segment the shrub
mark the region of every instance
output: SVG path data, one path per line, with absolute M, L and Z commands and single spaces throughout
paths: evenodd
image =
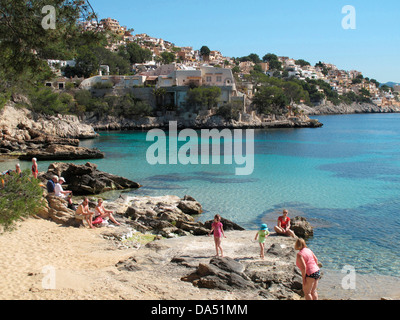
M 6 230 L 10 230 L 18 219 L 31 216 L 38 213 L 38 212 L 44 205 L 43 191 L 40 185 L 40 181 L 32 177 L 29 169 L 24 171 L 21 176 L 13 172 L 9 175 L 5 175 L 1 176 L 0 195 L 0 223 L 4 228 Z
M 64 94 L 61 96 L 50 88 L 46 87 L 42 87 L 30 91 L 29 97 L 32 104 L 31 109 L 36 112 L 50 115 L 59 114 L 65 114 L 69 112 L 70 105 L 69 104 L 72 100 L 67 97 L 67 94 Z

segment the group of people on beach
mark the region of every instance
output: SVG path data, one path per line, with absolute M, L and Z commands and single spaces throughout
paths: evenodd
M 290 219 L 288 216 L 288 210 L 284 209 L 282 215 L 278 217 L 277 224 L 274 228 L 275 232 L 279 235 L 289 236 L 296 239 L 294 247 L 298 252 L 296 256 L 296 265 L 300 270 L 302 274 L 302 282 L 304 295 L 306 300 L 318 300 L 318 294 L 317 292 L 318 282 L 321 277 L 320 270 L 317 257 L 315 255 L 307 246 L 304 239 L 297 237 L 290 227 Z M 214 220 L 212 224 L 211 230 L 208 235 L 213 233 L 216 252 L 216 257 L 224 257 L 222 246 L 222 237 L 226 238 L 221 220 L 221 216 L 217 214 L 214 216 Z M 262 224 L 260 228 L 257 232 L 254 239 L 256 242 L 257 238 L 260 248 L 260 258 L 264 259 L 265 244 L 267 239 L 270 234 L 267 224 Z
M 99 198 L 95 207 L 94 211 L 90 210 L 89 205 L 89 200 L 86 196 L 81 203 L 76 208 L 72 201 L 72 191 L 63 189 L 62 185 L 65 181 L 64 177 L 60 177 L 53 175 L 47 183 L 47 190 L 48 194 L 53 194 L 58 197 L 60 197 L 67 201 L 69 208 L 75 211 L 75 218 L 86 221 L 89 227 L 90 228 L 94 228 L 97 226 L 108 225 L 108 220 L 112 221 L 115 225 L 120 225 L 120 223 L 116 221 L 112 211 L 108 210 L 104 208 L 103 199 Z
M 318 300 L 317 290 L 318 282 L 321 276 L 318 264 L 318 260 L 315 255 L 307 246 L 304 239 L 297 237 L 291 228 L 290 219 L 288 216 L 288 210 L 284 209 L 282 215 L 278 217 L 277 224 L 274 228 L 276 234 L 292 237 L 296 239 L 294 248 L 298 251 L 296 258 L 296 266 L 301 270 L 303 282 L 303 290 L 306 300 Z M 103 199 L 99 198 L 93 212 L 89 206 L 89 200 L 86 196 L 76 208 L 72 201 L 72 191 L 63 189 L 62 184 L 66 182 L 64 178 L 53 175 L 48 181 L 46 186 L 48 194 L 52 194 L 67 201 L 69 208 L 75 211 L 75 218 L 85 220 L 90 228 L 96 228 L 96 226 L 107 225 L 109 220 L 116 225 L 121 225 L 115 218 L 112 211 L 104 208 Z M 209 235 L 213 232 L 216 254 L 217 257 L 224 256 L 222 245 L 222 238 L 226 238 L 221 220 L 221 216 L 217 214 L 214 218 Z M 267 224 L 262 224 L 255 236 L 254 240 L 259 242 L 260 250 L 260 258 L 265 259 L 265 244 L 270 234 Z M 31 170 L 34 178 L 38 179 L 38 170 L 37 159 L 33 157 Z M 12 173 L 22 175 L 20 165 L 16 164 L 16 169 L 1 173 L 8 176 Z

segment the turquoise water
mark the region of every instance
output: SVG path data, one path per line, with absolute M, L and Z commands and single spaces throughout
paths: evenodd
M 100 170 L 124 176 L 140 183 L 145 186 L 131 193 L 139 195 L 190 195 L 202 203 L 205 212 L 199 219 L 203 221 L 211 219 L 217 213 L 249 229 L 256 229 L 262 222 L 266 222 L 272 230 L 283 208 L 288 208 L 290 218 L 299 215 L 305 216 L 316 228 L 314 237 L 307 242 L 327 269 L 340 270 L 346 265 L 354 266 L 358 272 L 400 276 L 400 199 L 400 114 L 359 115 L 322 116 L 316 117 L 325 125 L 321 128 L 254 130 L 255 161 L 253 174 L 246 176 L 235 176 L 236 164 L 228 165 L 150 165 L 146 160 L 146 150 L 155 142 L 146 140 L 146 132 L 103 132 L 98 139 L 82 141 L 82 146 L 99 148 L 106 153 L 105 159 L 90 161 L 98 164 Z M 39 170 L 44 171 L 50 162 L 39 162 Z M 22 167 L 30 167 L 29 163 L 21 162 Z M 1 169 L 11 163 L 0 163 Z M 82 164 L 87 161 L 75 161 Z

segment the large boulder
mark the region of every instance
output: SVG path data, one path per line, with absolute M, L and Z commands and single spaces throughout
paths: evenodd
M 247 275 L 243 273 L 244 267 L 242 264 L 229 257 L 225 257 L 221 258 L 215 258 L 211 259 L 209 264 L 200 263 L 196 271 L 193 273 L 181 278 L 182 281 L 192 282 L 194 286 L 201 288 L 224 290 L 241 289 L 255 289 L 254 283 L 251 280 Z
M 244 228 L 233 222 L 229 220 L 222 217 L 221 220 L 222 225 L 223 223 L 223 227 L 224 231 L 229 231 L 236 230 L 241 231 L 245 230 Z M 209 220 L 204 223 L 204 227 L 208 229 L 211 229 L 211 225 L 212 227 L 213 220 Z
M 72 191 L 74 195 L 92 195 L 101 193 L 112 190 L 121 190 L 142 187 L 139 183 L 130 180 L 119 176 L 97 170 L 97 165 L 88 162 L 84 165 L 78 165 L 70 163 L 53 163 L 48 167 L 48 171 L 40 177 L 43 180 L 49 180 L 54 175 L 62 177 L 66 180 L 66 185 L 64 189 Z
M 80 225 L 80 221 L 75 218 L 75 212 L 67 207 L 68 205 L 66 201 L 60 197 L 52 195 L 46 195 L 46 199 L 48 203 L 48 211 L 47 209 L 48 218 L 57 223 L 66 226 L 76 226 Z
M 183 212 L 190 215 L 197 215 L 202 213 L 202 208 L 201 204 L 193 199 L 193 200 L 185 198 L 183 200 L 182 199 L 178 205 L 178 208 L 182 210 L 182 212 Z
M 307 238 L 313 236 L 313 227 L 306 219 L 306 218 L 299 216 L 297 216 L 291 220 L 291 228 L 296 235 L 297 236 L 303 238 Z

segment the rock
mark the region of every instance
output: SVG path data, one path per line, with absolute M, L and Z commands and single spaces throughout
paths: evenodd
M 122 241 L 132 238 L 133 234 L 133 230 L 131 228 L 125 227 L 119 227 L 117 228 L 107 228 L 104 232 L 103 230 L 102 235 L 104 238 L 113 240 Z
M 189 281 L 199 288 L 203 288 L 223 290 L 242 289 L 254 289 L 255 287 L 248 277 L 243 273 L 244 267 L 233 259 L 228 257 L 221 258 L 215 258 L 211 259 L 209 264 L 204 264 L 200 263 L 196 271 L 188 276 L 181 278 L 182 281 Z
M 150 231 L 168 237 L 173 237 L 177 235 L 186 235 L 190 234 L 197 235 L 206 235 L 210 231 L 200 222 L 196 222 L 192 216 L 188 212 L 201 212 L 201 204 L 197 202 L 194 198 L 187 196 L 181 199 L 175 196 L 166 196 L 162 197 L 132 197 L 131 204 L 127 209 L 125 213 L 125 217 L 129 217 L 133 220 L 130 224 L 143 230 Z M 186 206 L 187 202 L 191 205 Z M 180 209 L 183 208 L 186 213 Z
M 182 210 L 182 212 L 183 212 L 190 215 L 197 215 L 202 213 L 202 208 L 201 204 L 192 198 L 190 198 L 194 200 L 181 200 L 178 205 L 178 208 Z
M 294 254 L 295 252 L 294 248 L 293 247 L 289 247 L 289 249 L 286 245 L 282 244 L 277 244 L 273 243 L 267 251 L 268 254 L 271 254 L 277 256 L 289 256 Z
M 241 231 L 245 230 L 244 228 L 233 222 L 227 219 L 223 218 L 221 218 L 221 222 L 223 225 L 224 231 L 237 230 Z M 209 220 L 204 223 L 204 227 L 210 230 L 213 222 L 213 220 Z
M 97 137 L 98 135 L 90 125 L 81 123 L 77 117 L 69 115 L 45 116 L 34 113 L 24 108 L 16 108 L 14 102 L 10 101 L 0 111 L 0 148 L 6 149 L 19 154 L 21 160 L 29 160 L 33 157 L 44 160 L 90 159 L 104 157 L 104 155 L 96 149 L 79 148 L 79 139 Z M 18 102 L 25 97 L 15 97 Z M 56 149 L 55 145 L 66 147 Z
M 202 223 L 198 222 L 187 222 L 178 220 L 176 223 L 176 227 L 177 227 L 183 230 L 191 233 L 191 234 L 199 236 L 200 235 L 206 235 L 208 234 L 210 230 L 204 227 Z
M 66 226 L 77 226 L 82 223 L 75 218 L 75 212 L 67 207 L 67 202 L 63 199 L 59 197 L 52 195 L 46 195 L 46 199 L 48 202 L 48 208 L 49 206 L 48 215 L 49 219 L 59 224 Z
M 313 228 L 309 222 L 303 217 L 297 216 L 291 220 L 291 229 L 296 235 L 297 236 L 303 238 L 307 238 L 313 236 Z
M 53 163 L 48 167 L 48 171 L 42 176 L 40 178 L 45 181 L 49 180 L 53 175 L 62 176 L 66 181 L 66 185 L 64 189 L 73 191 L 73 195 L 84 195 L 97 194 L 112 190 L 121 190 L 141 187 L 142 186 L 138 183 L 122 177 L 97 170 L 97 165 L 91 163 L 87 163 L 84 165 L 78 165 L 70 163 Z
M 69 145 L 52 144 L 44 149 L 37 149 L 29 151 L 25 154 L 18 157 L 21 160 L 30 160 L 33 158 L 37 158 L 38 161 L 59 160 L 67 160 L 90 159 L 95 159 L 104 158 L 105 154 L 96 148 L 90 149 L 91 148 L 77 147 Z

